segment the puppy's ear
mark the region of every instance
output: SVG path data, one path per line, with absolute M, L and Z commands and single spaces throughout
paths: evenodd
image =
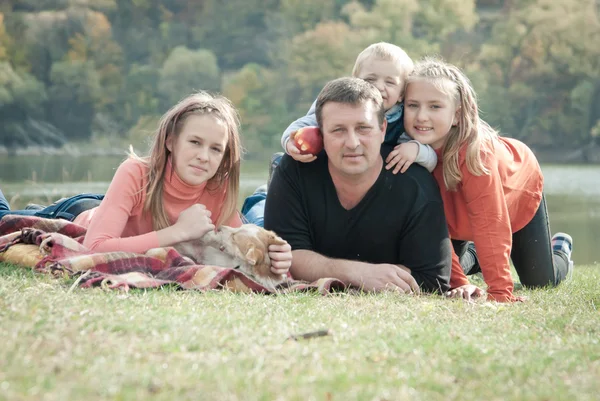
M 254 266 L 255 265 L 262 260 L 264 256 L 262 251 L 258 249 L 254 246 L 250 246 L 250 247 L 246 253 L 246 259 L 250 264 Z

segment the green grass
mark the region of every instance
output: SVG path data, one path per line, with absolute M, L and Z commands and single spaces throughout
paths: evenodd
M 145 399 L 170 400 L 404 400 L 596 400 L 600 385 L 600 266 L 577 266 L 573 279 L 553 290 L 519 291 L 530 299 L 524 304 L 504 305 L 484 302 L 472 304 L 430 296 L 414 297 L 386 294 L 356 296 L 343 294 L 324 297 L 309 293 L 280 296 L 246 295 L 218 291 L 212 292 L 176 291 L 172 288 L 124 293 L 97 289 L 70 289 L 72 281 L 58 279 L 0 263 L 0 399 L 14 400 Z M 327 328 L 332 335 L 306 340 L 286 340 L 290 335 Z

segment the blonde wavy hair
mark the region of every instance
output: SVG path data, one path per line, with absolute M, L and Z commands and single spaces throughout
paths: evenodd
M 476 94 L 469 80 L 459 68 L 436 57 L 427 57 L 416 63 L 415 68 L 408 78 L 406 86 L 415 81 L 426 81 L 435 86 L 438 90 L 451 98 L 459 111 L 456 125 L 452 126 L 442 150 L 444 184 L 448 190 L 455 191 L 462 179 L 459 162 L 459 151 L 467 143 L 466 160 L 467 168 L 470 173 L 477 176 L 491 173 L 485 166 L 482 157 L 483 153 L 492 150 L 499 133 L 480 118 Z
M 211 191 L 218 191 L 223 185 L 227 185 L 225 197 L 218 220 L 214 225 L 218 226 L 228 221 L 237 213 L 236 207 L 239 191 L 240 163 L 242 151 L 239 130 L 240 125 L 238 113 L 230 101 L 222 96 L 200 91 L 183 99 L 163 115 L 155 132 L 149 156 L 141 157 L 136 155 L 131 148 L 129 156 L 145 164 L 148 168 L 144 211 L 151 213 L 154 231 L 163 229 L 171 225 L 163 203 L 163 192 L 166 168 L 171 152 L 167 149 L 166 142 L 170 135 L 177 137 L 180 133 L 188 117 L 195 115 L 211 115 L 225 124 L 228 136 L 227 143 L 221 163 L 215 174 L 207 183 L 206 190 Z

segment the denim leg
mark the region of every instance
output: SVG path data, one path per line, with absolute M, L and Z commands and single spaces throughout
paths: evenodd
M 31 216 L 35 215 L 36 210 L 13 210 L 15 211 L 10 210 L 10 206 L 6 198 L 0 189 L 0 219 L 4 217 L 6 215 L 16 215 Z
M 266 200 L 261 200 L 253 205 L 244 216 L 244 217 L 248 223 L 258 225 L 256 226 L 264 227 L 264 212 L 265 208 Z
M 6 198 L 0 188 L 0 213 L 1 215 L 6 214 L 7 211 L 10 211 L 10 206 Z
M 80 194 L 68 198 L 62 199 L 47 207 L 41 210 L 34 211 L 34 215 L 39 217 L 53 219 L 60 218 L 72 221 L 82 212 L 84 211 L 98 206 L 104 197 L 104 195 L 96 194 Z
M 266 201 L 266 197 L 267 193 L 261 187 L 250 196 L 244 201 L 241 212 L 244 218 L 245 222 L 257 225 L 257 226 L 264 227 L 264 212 Z

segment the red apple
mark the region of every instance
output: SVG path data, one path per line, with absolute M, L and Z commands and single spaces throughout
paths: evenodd
M 294 145 L 299 149 L 301 154 L 310 154 L 315 155 L 319 153 L 324 148 L 322 134 L 319 128 L 314 126 L 307 126 L 300 129 L 293 133 L 292 134 L 291 139 Z

